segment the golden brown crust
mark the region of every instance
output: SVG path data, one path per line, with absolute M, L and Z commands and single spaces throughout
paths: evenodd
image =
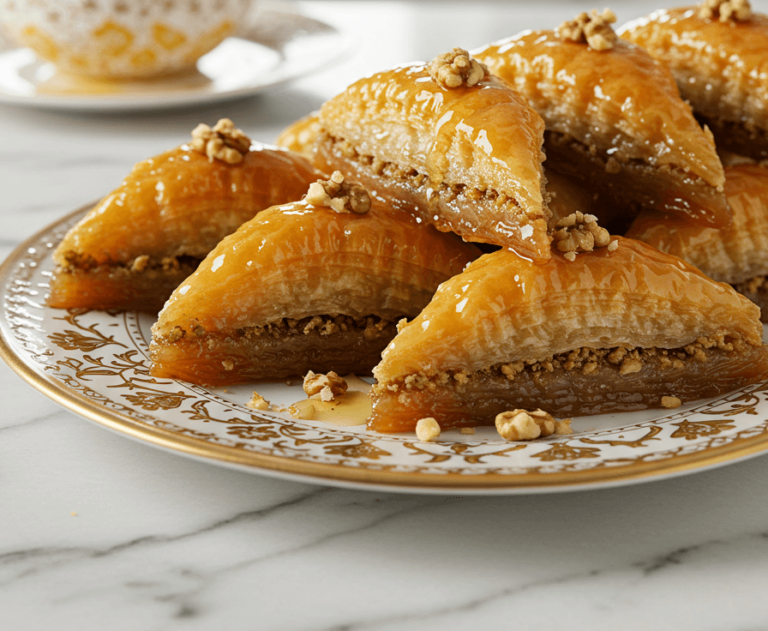
M 730 226 L 719 230 L 694 224 L 682 218 L 660 213 L 644 213 L 635 220 L 626 236 L 645 242 L 662 251 L 679 257 L 696 267 L 715 280 L 732 284 L 742 284 L 757 276 L 768 275 L 768 167 L 757 164 L 742 163 L 726 167 L 726 194 L 734 219 Z
M 556 251 L 546 265 L 534 265 L 510 252 L 501 251 L 482 256 L 459 275 L 442 284 L 429 305 L 403 328 L 385 352 L 374 373 L 380 384 L 392 384 L 410 375 L 423 374 L 428 378 L 447 371 L 477 372 L 497 363 L 536 361 L 580 347 L 605 348 L 624 346 L 635 348 L 677 348 L 695 342 L 697 338 L 725 335 L 741 338 L 749 345 L 761 347 L 762 332 L 757 308 L 727 285 L 714 282 L 688 264 L 640 242 L 616 237 L 619 246 L 611 252 L 607 247 L 580 255 L 573 264 Z
M 768 16 L 753 13 L 743 20 L 722 22 L 716 17 L 709 19 L 699 16 L 699 7 L 682 7 L 673 9 L 661 10 L 627 24 L 619 31 L 622 37 L 643 47 L 652 55 L 669 66 L 678 84 L 682 97 L 690 102 L 695 112 L 711 125 L 719 145 L 747 155 L 766 157 L 768 150 L 765 135 L 768 130 L 768 83 L 765 79 L 768 68 Z M 752 140 L 760 141 L 758 154 L 750 147 Z M 736 142 L 735 133 L 742 137 L 744 142 Z
M 278 147 L 282 147 L 302 156 L 311 162 L 314 162 L 315 144 L 321 132 L 321 127 L 318 113 L 315 112 L 291 124 L 280 133 L 275 142 Z
M 375 190 L 389 200 L 405 196 L 409 201 L 404 207 L 422 219 L 458 233 L 467 240 L 492 242 L 500 245 L 518 248 L 539 259 L 547 259 L 549 240 L 546 235 L 547 211 L 543 193 L 542 146 L 543 123 L 522 97 L 497 79 L 489 77 L 470 87 L 442 88 L 431 79 L 426 66 L 415 64 L 376 74 L 357 82 L 320 108 L 320 119 L 325 135 L 318 143 L 319 165 L 324 169 L 337 169 L 367 185 L 363 172 L 373 181 L 380 176 L 363 161 L 389 164 L 421 178 L 423 185 L 409 192 L 410 184 L 398 182 L 388 191 L 385 180 L 379 179 Z M 451 201 L 431 199 L 441 192 L 456 187 L 484 193 L 490 191 L 513 202 L 509 205 L 477 212 L 483 219 L 463 217 L 461 211 L 445 217 L 443 212 Z M 339 149 L 343 144 L 361 157 L 355 173 L 346 172 L 342 166 L 352 158 Z
M 525 95 L 546 122 L 547 167 L 584 182 L 601 197 L 610 197 L 605 203 L 631 210 L 633 206 L 660 208 L 679 198 L 683 200 L 675 210 L 697 216 L 703 221 L 721 225 L 728 222 L 728 213 L 722 197 L 723 173 L 712 139 L 697 124 L 688 105 L 683 102 L 670 72 L 639 47 L 618 40 L 611 50 L 595 51 L 582 44 L 561 40 L 551 31 L 528 31 L 475 52 L 476 57 L 488 65 L 491 71 Z M 695 199 L 699 208 L 689 210 Z M 662 197 L 653 195 L 661 187 Z
M 200 325 L 208 332 L 263 326 L 283 318 L 299 319 L 325 313 L 334 313 L 357 317 L 373 314 L 386 319 L 415 315 L 429 300 L 439 284 L 456 273 L 477 256 L 477 249 L 452 235 L 442 235 L 430 227 L 419 226 L 411 218 L 395 218 L 387 211 L 374 206 L 367 214 L 337 213 L 327 208 L 315 207 L 303 201 L 270 208 L 262 212 L 220 243 L 170 298 L 153 329 L 155 338 L 165 338 L 176 326 L 189 331 Z
M 261 210 L 274 204 L 300 199 L 310 184 L 321 175 L 303 158 L 284 150 L 255 144 L 241 162 L 233 165 L 213 160 L 185 145 L 137 164 L 122 184 L 93 208 L 65 237 L 53 255 L 57 266 L 51 285 L 49 305 L 61 308 L 111 308 L 125 310 L 134 308 L 157 312 L 178 282 L 194 270 L 191 261 L 200 262 L 219 241 Z M 168 261 L 182 261 L 185 272 L 181 277 L 169 267 Z

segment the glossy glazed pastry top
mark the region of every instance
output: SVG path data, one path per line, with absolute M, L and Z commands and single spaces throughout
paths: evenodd
M 474 53 L 475 57 L 487 65 L 491 71 L 523 94 L 544 119 L 548 130 L 565 134 L 620 162 L 640 160 L 657 167 L 669 165 L 693 174 L 715 188 L 723 185 L 723 173 L 711 137 L 707 136 L 694 119 L 690 108 L 680 97 L 674 79 L 667 68 L 658 63 L 639 47 L 618 39 L 610 50 L 593 50 L 587 44 L 560 40 L 553 31 L 526 31 L 513 37 L 488 46 Z
M 340 314 L 356 317 L 374 315 L 390 320 L 404 316 L 415 316 L 428 302 L 439 284 L 462 270 L 467 263 L 480 255 L 475 247 L 450 234 L 442 234 L 407 217 L 394 216 L 375 207 L 365 214 L 341 213 L 301 201 L 267 209 L 222 241 L 168 300 L 152 332 L 157 339 L 169 335 L 176 326 L 189 331 L 201 327 L 205 332 L 218 331 L 229 332 L 246 327 L 263 326 L 285 318 L 300 319 L 317 315 Z
M 183 256 L 202 258 L 225 236 L 263 209 L 273 205 L 299 199 L 320 175 L 303 157 L 285 150 L 255 143 L 239 164 L 229 164 L 209 158 L 185 145 L 136 164 L 120 186 L 102 200 L 69 232 L 56 251 L 55 261 L 62 266 L 72 252 L 96 264 L 127 263 L 142 255 L 160 258 Z
M 319 112 L 323 129 L 332 136 L 350 142 L 359 153 L 413 169 L 428 176 L 432 185 L 461 185 L 481 191 L 495 191 L 513 199 L 531 219 L 548 218 L 543 196 L 542 150 L 544 123 L 521 96 L 495 77 L 487 77 L 471 87 L 444 88 L 431 78 L 426 65 L 418 63 L 378 73 L 354 83 L 344 92 L 324 104 Z
M 315 143 L 322 129 L 319 119 L 319 114 L 316 111 L 302 118 L 285 128 L 279 135 L 275 142 L 277 146 L 287 149 L 304 157 L 311 162 L 314 160 L 314 149 Z
M 724 117 L 732 121 L 749 123 L 764 129 L 768 127 L 768 16 L 753 13 L 745 20 L 721 22 L 717 19 L 705 19 L 699 16 L 699 8 L 694 6 L 656 11 L 648 16 L 631 22 L 622 27 L 621 36 L 647 49 L 649 53 L 670 67 L 678 82 L 682 96 L 690 101 L 696 111 L 710 118 Z
M 714 282 L 688 264 L 640 242 L 614 236 L 619 243 L 615 250 L 604 248 L 578 255 L 572 263 L 555 250 L 546 265 L 536 265 L 504 249 L 481 257 L 459 275 L 442 284 L 428 306 L 399 332 L 384 354 L 374 373 L 379 383 L 389 383 L 415 373 L 432 377 L 439 371 L 478 371 L 498 363 L 520 361 L 542 361 L 553 355 L 582 347 L 609 348 L 620 346 L 678 348 L 703 337 L 713 337 L 723 334 L 738 336 L 751 345 L 761 345 L 762 333 L 758 308 L 727 285 Z
M 728 228 L 716 229 L 698 225 L 683 217 L 660 213 L 642 213 L 634 222 L 626 236 L 643 241 L 664 252 L 680 257 L 693 265 L 715 280 L 737 284 L 759 275 L 768 275 L 768 167 L 757 164 L 742 164 L 726 167 L 726 196 L 733 215 L 733 223 Z

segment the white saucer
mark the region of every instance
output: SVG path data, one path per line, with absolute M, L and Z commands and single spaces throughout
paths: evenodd
M 332 26 L 296 12 L 265 10 L 259 12 L 255 24 L 237 37 L 231 37 L 198 61 L 196 69 L 184 73 L 139 81 L 95 80 L 58 71 L 53 64 L 40 61 L 31 50 L 24 48 L 0 49 L 0 103 L 57 109 L 101 111 L 116 110 L 146 110 L 228 100 L 253 94 L 304 75 L 337 61 L 349 48 L 349 41 Z

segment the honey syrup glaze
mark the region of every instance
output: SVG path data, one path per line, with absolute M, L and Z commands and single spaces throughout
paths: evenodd
M 413 64 L 374 74 L 357 82 L 320 108 L 320 121 L 325 133 L 318 146 L 319 167 L 344 170 L 391 203 L 442 229 L 456 232 L 466 240 L 517 248 L 533 258 L 544 260 L 550 255 L 546 226 L 549 215 L 543 192 L 544 179 L 542 166 L 543 122 L 522 96 L 498 79 L 490 76 L 470 87 L 443 88 L 431 79 L 425 65 Z M 396 165 L 398 172 L 418 174 L 418 182 L 395 177 L 382 177 L 369 163 Z M 352 146 L 357 159 L 335 145 Z

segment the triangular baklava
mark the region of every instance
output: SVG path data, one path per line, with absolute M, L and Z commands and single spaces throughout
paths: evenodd
M 429 64 L 417 63 L 374 74 L 357 82 L 321 107 L 319 117 L 321 128 L 316 148 L 316 165 L 324 171 L 338 170 L 360 182 L 378 198 L 396 210 L 403 210 L 443 231 L 453 231 L 468 241 L 489 243 L 513 249 L 540 262 L 549 258 L 548 213 L 545 199 L 542 163 L 543 121 L 521 96 L 458 48 L 451 53 L 441 55 Z
M 610 25 L 615 18 L 609 10 L 601 14 L 584 14 L 552 31 L 528 31 L 486 47 L 474 53 L 491 71 L 524 95 L 546 123 L 545 144 L 548 169 L 560 172 L 584 184 L 594 195 L 593 210 L 603 223 L 624 229 L 641 209 L 663 209 L 688 215 L 703 223 L 719 226 L 728 224 L 730 215 L 723 194 L 724 175 L 712 138 L 696 122 L 690 108 L 681 98 L 674 80 L 668 69 L 639 47 L 617 38 Z
M 359 187 L 345 183 L 337 171 L 328 182 L 313 184 L 305 200 L 267 209 L 221 242 L 171 296 L 153 328 L 152 375 L 211 385 L 223 385 L 263 378 L 302 375 L 309 372 L 369 373 L 394 334 L 400 317 L 413 318 L 428 303 L 439 284 L 458 273 L 480 253 L 453 234 L 442 234 L 430 226 L 419 225 L 413 218 L 370 206 L 369 196 Z
M 479 258 L 461 274 L 443 283 L 422 313 L 403 327 L 383 354 L 381 363 L 374 369 L 373 412 L 368 427 L 383 432 L 412 431 L 420 418 L 432 417 L 443 427 L 494 423 L 495 416 L 505 411 L 540 408 L 557 417 L 635 410 L 663 406 L 662 397 L 673 397 L 683 402 L 721 394 L 768 376 L 768 349 L 764 348 L 758 308 L 727 285 L 715 282 L 681 260 L 636 241 L 607 235 L 580 217 L 603 246 L 576 255 L 571 247 L 564 254 L 554 248 L 551 260 L 540 266 L 504 249 Z M 556 241 L 586 242 L 587 230 L 576 233 L 556 233 Z
M 768 321 L 768 167 L 755 163 L 744 162 L 725 167 L 726 182 L 725 191 L 733 216 L 732 224 L 728 228 L 716 229 L 695 224 L 684 218 L 663 213 L 643 213 L 636 219 L 626 236 L 643 241 L 664 252 L 680 257 L 715 280 L 733 285 L 735 289 L 749 298 L 761 308 L 763 322 Z
M 212 129 L 202 125 L 195 130 L 192 142 L 136 164 L 121 185 L 102 200 L 67 234 L 54 253 L 56 265 L 48 303 L 50 307 L 148 311 L 156 314 L 175 287 L 195 270 L 198 264 L 219 241 L 261 210 L 272 205 L 299 199 L 320 174 L 302 157 L 282 149 L 253 143 L 225 119 Z

